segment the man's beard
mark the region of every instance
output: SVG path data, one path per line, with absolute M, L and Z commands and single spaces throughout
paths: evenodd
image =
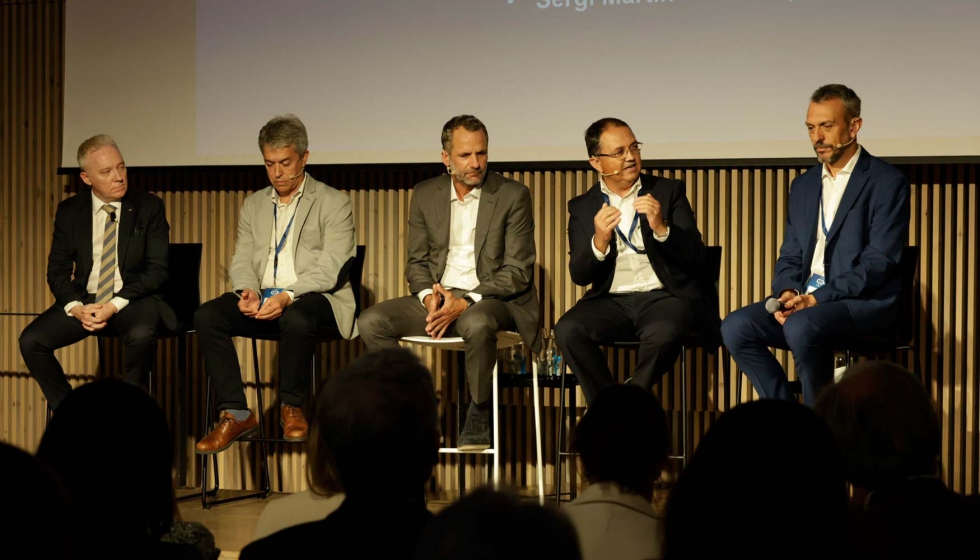
M 827 156 L 822 157 L 817 153 L 818 160 L 820 163 L 833 165 L 842 157 L 844 149 L 842 148 L 837 148 L 832 145 L 822 144 L 818 144 L 814 146 L 815 154 L 817 149 L 822 148 L 827 148 L 831 149 L 831 153 Z
M 481 169 L 479 177 L 474 179 L 466 175 L 466 173 L 459 170 L 454 164 L 450 162 L 450 172 L 455 182 L 464 184 L 469 187 L 477 187 L 481 185 L 486 175 L 487 171 L 486 167 Z

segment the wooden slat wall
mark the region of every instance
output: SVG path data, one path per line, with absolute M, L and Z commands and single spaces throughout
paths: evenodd
M 0 207 L 4 216 L 0 236 L 0 440 L 34 450 L 43 432 L 45 405 L 19 354 L 16 337 L 32 318 L 18 313 L 40 313 L 53 302 L 44 279 L 55 205 L 78 187 L 78 179 L 57 176 L 61 138 L 64 2 L 4 2 L 0 7 L 2 82 L 0 106 Z M 921 246 L 916 329 L 919 352 L 912 366 L 934 396 L 943 422 L 943 467 L 947 482 L 958 491 L 977 493 L 980 463 L 977 334 L 978 277 L 977 165 L 915 165 L 902 167 L 913 182 L 910 244 Z M 684 180 L 706 243 L 724 247 L 720 297 L 723 313 L 766 296 L 783 230 L 789 185 L 804 169 L 790 166 L 755 167 L 654 168 L 650 172 Z M 254 170 L 189 172 L 131 172 L 131 184 L 153 191 L 165 200 L 172 241 L 203 243 L 202 296 L 206 301 L 228 289 L 227 270 L 233 249 L 238 209 L 247 194 L 266 184 L 258 165 Z M 359 243 L 368 245 L 363 298 L 365 306 L 408 293 L 403 275 L 407 214 L 412 184 L 439 172 L 439 168 L 366 171 L 338 171 L 313 167 L 309 170 L 318 178 L 351 194 Z M 531 188 L 535 211 L 538 264 L 536 281 L 542 301 L 544 325 L 549 326 L 585 292 L 567 274 L 566 203 L 597 180 L 593 171 L 500 170 Z M 204 395 L 203 370 L 196 338 L 191 336 L 184 393 L 177 393 L 175 340 L 161 341 L 154 390 L 175 426 L 180 412 L 188 428 L 175 434 L 181 461 L 181 483 L 195 485 L 199 471 L 192 447 L 201 430 Z M 734 380 L 723 379 L 717 355 L 689 354 L 691 444 L 695 444 L 718 414 L 735 403 Z M 511 389 L 503 397 L 505 480 L 522 487 L 535 484 L 532 416 L 528 389 Z M 456 359 L 449 354 L 417 349 L 432 368 L 446 413 L 442 425 L 447 435 L 455 432 Z M 219 456 L 223 487 L 254 487 L 257 469 L 254 445 L 243 445 Z M 303 450 L 297 445 L 274 449 L 272 472 L 274 488 L 290 492 L 305 487 Z M 74 384 L 94 380 L 98 366 L 97 346 L 91 339 L 57 352 Z M 263 390 L 267 407 L 276 402 L 276 344 L 259 343 L 262 381 L 248 384 L 249 401 L 254 403 L 255 389 Z M 546 465 L 545 480 L 550 486 L 554 465 L 557 391 L 543 390 Z M 358 341 L 325 344 L 320 366 L 326 372 L 335 371 L 363 351 Z M 677 370 L 656 389 L 679 434 L 680 382 Z M 434 490 L 455 490 L 457 457 L 443 457 L 434 477 Z M 636 359 L 632 352 L 610 352 L 609 364 L 623 377 Z M 253 379 L 250 345 L 238 340 L 239 358 L 248 379 Z M 112 375 L 120 370 L 118 345 L 108 344 L 106 370 Z M 482 459 L 466 458 L 468 481 L 483 477 Z M 783 351 L 777 357 L 793 373 L 792 359 Z M 742 400 L 756 398 L 745 379 Z M 278 418 L 266 415 L 267 424 L 277 429 Z

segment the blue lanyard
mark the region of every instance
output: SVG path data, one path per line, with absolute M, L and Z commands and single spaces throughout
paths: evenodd
M 274 261 L 273 282 L 275 285 L 277 276 L 278 262 L 279 255 L 284 246 L 296 214 L 295 209 L 279 242 L 275 247 Z M 274 203 L 273 209 L 274 211 L 274 229 L 277 229 L 277 211 L 278 203 Z
M 646 249 L 639 249 L 630 241 L 639 223 L 640 216 L 639 212 L 635 212 L 629 231 L 629 238 L 620 230 L 618 226 L 615 228 L 618 235 L 623 242 L 631 249 L 638 254 L 646 254 Z M 606 193 L 603 193 L 603 198 L 605 203 L 611 205 L 609 197 Z
M 824 209 L 822 201 L 822 191 L 821 193 L 819 203 L 820 212 L 821 218 L 821 227 L 825 237 L 825 243 L 827 243 L 828 239 L 829 230 L 826 225 L 825 218 Z

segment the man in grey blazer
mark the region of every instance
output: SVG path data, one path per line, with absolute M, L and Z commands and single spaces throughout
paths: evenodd
M 491 408 L 492 372 L 496 359 L 497 332 L 516 329 L 534 352 L 540 348 L 539 307 L 533 276 L 536 256 L 531 198 L 526 186 L 487 170 L 488 138 L 486 127 L 478 118 L 464 114 L 448 121 L 442 131 L 442 160 L 449 173 L 416 185 L 410 207 L 406 275 L 412 295 L 380 303 L 363 312 L 358 320 L 360 335 L 369 350 L 397 346 L 400 336 L 461 336 L 465 343 L 465 370 L 472 399 L 457 447 L 462 451 L 479 451 L 490 447 L 489 417 Z
M 356 336 L 354 295 L 347 276 L 355 256 L 355 237 L 350 197 L 310 177 L 304 170 L 309 155 L 307 132 L 302 122 L 292 114 L 271 119 L 260 131 L 259 142 L 271 186 L 250 195 L 241 208 L 235 253 L 229 270 L 233 291 L 203 305 L 194 316 L 207 372 L 210 376 L 220 415 L 219 425 L 196 445 L 198 454 L 218 453 L 258 426 L 257 415 L 248 409 L 240 370 L 232 336 L 280 336 L 280 416 L 286 441 L 305 441 L 309 429 L 301 407 L 308 399 L 310 360 L 319 334 L 347 339 Z

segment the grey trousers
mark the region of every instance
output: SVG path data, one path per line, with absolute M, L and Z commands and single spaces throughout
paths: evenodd
M 468 308 L 447 330 L 443 337 L 461 336 L 465 344 L 465 370 L 472 400 L 480 405 L 492 397 L 492 372 L 497 356 L 497 335 L 500 331 L 516 330 L 515 322 L 506 304 L 500 300 L 486 298 Z M 361 313 L 358 319 L 358 331 L 368 350 L 399 347 L 398 340 L 404 336 L 425 336 L 426 319 L 427 311 L 416 296 L 405 296 L 374 305 Z M 469 291 L 453 289 L 454 295 L 461 297 Z

